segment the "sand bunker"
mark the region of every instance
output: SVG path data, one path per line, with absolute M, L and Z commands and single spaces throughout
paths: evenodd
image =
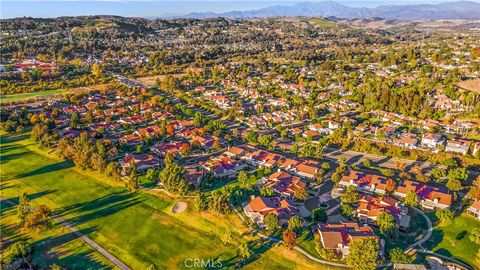
M 187 206 L 188 206 L 186 202 L 177 202 L 172 208 L 172 212 L 175 213 L 180 213 L 184 212 L 187 208 Z

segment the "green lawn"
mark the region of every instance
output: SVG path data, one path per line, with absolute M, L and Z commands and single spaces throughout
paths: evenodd
M 3 202 L 0 209 L 1 219 L 0 223 L 1 225 L 2 239 L 12 241 L 23 239 L 31 243 L 34 251 L 32 261 L 33 265 L 39 268 L 47 265 L 51 265 L 55 263 L 59 265 L 68 265 L 69 269 L 114 269 L 113 265 L 99 253 L 94 251 L 92 248 L 76 237 L 65 228 L 55 223 L 51 229 L 46 232 L 40 233 L 29 233 L 20 231 L 18 226 L 19 220 L 18 220 L 16 208 Z
M 480 248 L 480 245 L 470 241 L 469 236 L 471 230 L 476 227 L 480 227 L 480 222 L 467 214 L 463 214 L 446 224 L 438 224 L 434 227 L 434 231 L 431 238 L 424 246 L 438 253 L 452 257 L 463 261 L 473 266 L 478 266 L 478 260 L 476 263 L 475 258 L 476 254 Z
M 37 96 L 54 95 L 63 93 L 68 90 L 64 89 L 55 89 L 51 90 L 37 91 L 35 92 L 25 93 L 9 95 L 1 95 L 0 98 L 0 102 L 6 102 L 24 100 L 37 97 Z
M 2 136 L 1 147 L 2 158 L 0 167 L 2 182 L 2 197 L 16 199 L 22 191 L 30 194 L 35 204 L 46 204 L 59 214 L 81 229 L 91 238 L 134 269 L 146 269 L 151 263 L 161 268 L 182 268 L 184 259 L 189 258 L 214 258 L 218 256 L 231 259 L 236 257 L 237 247 L 235 243 L 239 241 L 243 229 L 239 219 L 232 215 L 221 217 L 208 213 L 200 214 L 190 209 L 180 214 L 171 214 L 171 208 L 175 202 L 161 197 L 143 193 L 133 195 L 126 192 L 125 188 L 120 186 L 112 186 L 75 171 L 70 163 L 49 158 L 38 154 L 34 146 L 29 144 L 27 139 L 17 136 Z M 227 230 L 232 230 L 235 240 L 233 246 L 223 244 L 218 237 Z M 63 265 L 69 264 L 61 258 L 53 261 Z M 47 233 L 43 238 L 52 237 L 62 237 L 61 233 L 50 237 Z M 48 249 L 54 250 L 58 246 L 54 246 Z M 2 219 L 8 212 L 2 213 Z M 80 249 L 78 254 L 71 255 L 80 256 Z M 238 231 L 231 228 L 238 227 Z M 6 228 L 2 226 L 2 232 Z
M 55 212 L 83 231 L 88 236 L 133 269 L 144 269 L 153 264 L 159 269 L 185 269 L 184 260 L 188 258 L 209 259 L 220 258 L 226 268 L 231 268 L 238 260 L 237 254 L 239 245 L 247 241 L 255 242 L 255 258 L 246 265 L 246 269 L 322 269 L 323 267 L 306 259 L 300 254 L 280 246 L 260 245 L 258 237 L 249 236 L 248 230 L 234 214 L 220 216 L 207 212 L 199 213 L 191 207 L 181 214 L 172 214 L 171 209 L 176 202 L 152 191 L 130 194 L 123 185 L 110 183 L 97 173 L 82 171 L 33 144 L 25 135 L 2 135 L 0 145 L 1 156 L 0 169 L 2 197 L 14 200 L 23 192 L 29 193 L 33 205 L 46 204 Z M 113 267 L 108 261 L 62 227 L 56 225 L 47 232 L 32 234 L 19 232 L 15 208 L 2 205 L 1 218 L 1 229 L 2 237 L 12 240 L 23 238 L 29 239 L 35 247 L 34 261 L 38 266 L 43 268 L 54 263 L 74 269 L 108 269 Z M 229 244 L 221 240 L 228 231 L 232 236 Z

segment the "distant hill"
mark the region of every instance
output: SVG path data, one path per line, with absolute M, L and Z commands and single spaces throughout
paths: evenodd
M 252 18 L 275 17 L 297 17 L 301 16 L 312 17 L 332 17 L 352 19 L 359 18 L 379 18 L 392 19 L 415 20 L 434 19 L 432 20 L 445 19 L 480 19 L 480 3 L 468 1 L 460 1 L 435 4 L 397 5 L 386 5 L 373 8 L 360 8 L 350 7 L 331 1 L 326 1 L 322 2 L 305 2 L 296 4 L 292 6 L 277 5 L 255 10 L 243 11 L 234 11 L 222 13 L 192 13 L 176 17 L 204 19 L 205 18 L 221 17 L 230 18 Z

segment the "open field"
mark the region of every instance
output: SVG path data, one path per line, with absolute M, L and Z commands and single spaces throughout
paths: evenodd
M 468 80 L 463 81 L 459 83 L 458 82 L 458 86 L 463 89 L 471 91 L 480 94 L 480 79 L 470 79 Z
M 21 232 L 19 226 L 16 207 L 3 202 L 0 209 L 1 219 L 0 223 L 2 228 L 2 241 L 8 241 L 25 240 L 32 244 L 33 249 L 40 252 L 34 252 L 32 262 L 37 267 L 41 267 L 54 264 L 61 265 L 68 265 L 69 269 L 112 269 L 115 267 L 99 253 L 95 251 L 80 239 L 76 237 L 70 232 L 59 224 L 55 223 L 52 229 L 43 233 L 37 233 Z M 36 204 L 37 200 L 33 199 L 31 204 Z
M 47 96 L 61 94 L 67 92 L 67 89 L 56 89 L 54 90 L 47 90 L 34 92 L 17 94 L 0 96 L 0 102 L 4 102 L 17 101 L 24 100 L 37 97 L 40 96 Z
M 1 135 L 1 173 L 2 197 L 14 200 L 23 192 L 27 192 L 35 205 L 46 204 L 50 208 L 133 269 L 144 269 L 152 264 L 160 268 L 174 269 L 185 268 L 184 260 L 188 258 L 221 259 L 226 267 L 231 267 L 237 260 L 237 246 L 246 241 L 258 242 L 258 238 L 245 236 L 248 231 L 235 215 L 219 216 L 208 212 L 198 213 L 189 201 L 184 199 L 189 205 L 185 212 L 174 214 L 171 210 L 176 201 L 165 198 L 155 192 L 131 194 L 121 185 L 113 186 L 104 181 L 99 180 L 100 176 L 93 178 L 79 172 L 69 162 L 51 158 L 53 154 L 45 155 L 41 154 L 41 150 L 24 136 L 14 135 Z M 35 253 L 35 260 L 41 267 L 55 263 L 64 266 L 73 264 L 73 260 L 83 260 L 93 268 L 111 268 L 107 261 L 80 240 L 57 225 L 47 232 L 33 236 L 28 236 L 41 253 Z M 295 265 L 303 269 L 319 267 L 296 252 L 290 251 L 292 255 L 284 256 L 286 252 L 283 247 L 268 246 L 259 248 L 259 256 L 247 265 L 255 269 L 289 268 Z M 12 206 L 9 210 L 6 206 L 2 211 L 2 233 L 8 238 L 18 237 L 19 233 L 16 229 L 16 213 Z M 225 243 L 220 239 L 228 232 L 232 235 L 230 243 Z M 274 266 L 270 262 L 270 256 L 276 258 Z M 292 256 L 299 257 L 297 261 L 292 260 Z M 85 269 L 85 264 L 77 267 Z M 46 260 L 41 256 L 50 256 Z
M 143 77 L 136 78 L 136 80 L 140 81 L 143 84 L 148 87 L 150 87 L 154 85 L 157 79 L 161 80 L 170 75 L 176 78 L 179 78 L 183 76 L 185 74 L 181 73 L 178 73 L 180 74 L 171 74 L 159 75 Z
M 469 239 L 469 234 L 472 229 L 476 227 L 480 227 L 480 221 L 476 220 L 471 216 L 467 214 L 463 214 L 446 224 L 438 224 L 434 226 L 434 230 L 431 238 L 424 246 L 437 253 L 461 260 L 473 266 L 478 266 L 479 262 L 475 261 L 476 253 L 480 250 L 480 245 L 473 242 Z
M 92 90 L 99 90 L 103 88 L 107 84 L 97 84 L 99 85 L 94 85 L 85 87 L 81 87 L 66 89 L 55 89 L 40 91 L 25 93 L 16 94 L 10 95 L 4 95 L 0 96 L 0 103 L 2 102 L 6 102 L 26 100 L 38 97 L 47 96 L 52 96 L 62 94 L 69 92 L 85 91 Z

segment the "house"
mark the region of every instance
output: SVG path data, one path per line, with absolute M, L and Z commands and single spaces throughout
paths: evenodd
M 169 153 L 175 157 L 178 157 L 180 154 L 181 149 L 182 149 L 189 146 L 189 144 L 184 142 L 176 141 L 172 141 L 174 142 L 161 143 L 154 146 L 150 148 L 152 152 L 159 156 L 164 156 L 168 153 Z
M 152 137 L 160 133 L 161 130 L 159 126 L 148 126 L 150 127 L 141 128 L 135 131 L 134 133 L 143 138 Z
M 293 199 L 296 191 L 300 189 L 306 189 L 306 184 L 300 180 L 300 178 L 293 176 L 286 172 L 280 170 L 267 177 L 265 177 L 260 181 L 259 185 L 268 187 L 276 194 L 280 197 L 288 199 Z
M 468 153 L 471 143 L 471 141 L 460 139 L 455 139 L 451 140 L 448 140 L 447 143 L 445 150 L 447 152 L 451 152 L 460 154 L 465 155 Z
M 335 121 L 331 120 L 327 120 L 322 122 L 326 123 L 328 128 L 332 130 L 337 129 L 341 126 L 341 124 Z
M 316 161 L 311 160 L 307 160 L 301 162 L 294 167 L 294 170 L 295 174 L 303 178 L 305 178 L 314 179 L 318 173 L 320 169 L 320 164 Z
M 224 154 L 233 158 L 239 158 L 246 154 L 246 153 L 257 149 L 253 146 L 249 145 L 242 145 L 240 146 L 232 146 L 227 149 L 228 150 L 224 152 Z
M 132 163 L 135 165 L 135 169 L 138 173 L 139 172 L 145 171 L 151 168 L 158 169 L 160 164 L 160 159 L 153 155 L 149 154 L 127 154 L 120 162 L 120 164 L 122 168 L 122 173 L 125 174 L 129 173 L 130 167 Z
M 404 206 L 398 201 L 390 197 L 375 197 L 368 195 L 363 195 L 358 201 L 358 206 L 354 212 L 354 216 L 360 221 L 374 225 L 378 225 L 376 223 L 378 216 L 385 212 L 392 215 L 395 219 L 398 225 L 405 229 L 409 228 L 410 218 L 407 214 L 409 209 Z
M 436 148 L 441 145 L 443 145 L 444 141 L 442 138 L 442 136 L 438 134 L 434 134 L 430 133 L 422 136 L 421 145 L 425 147 L 432 148 L 432 149 Z
M 384 240 L 380 239 L 368 225 L 360 225 L 356 222 L 341 222 L 339 223 L 335 223 L 319 224 L 317 228 L 323 248 L 328 250 L 332 250 L 340 257 L 345 258 L 349 253 L 349 247 L 352 242 L 359 239 L 371 238 L 379 240 L 379 253 L 380 257 L 383 253 L 384 247 Z
M 263 150 L 255 150 L 257 151 L 247 153 L 243 156 L 241 158 L 243 161 L 244 159 L 246 163 L 256 167 L 260 166 L 264 167 L 271 168 L 278 165 L 284 158 L 283 156 L 273 153 L 268 152 Z
M 194 166 L 192 167 L 185 167 L 185 181 L 188 183 L 190 183 L 196 186 L 199 186 L 201 183 L 205 174 L 204 170 L 202 170 L 202 168 L 198 166 Z
M 263 197 L 260 196 L 256 197 L 252 197 L 250 200 L 243 208 L 246 215 L 261 228 L 265 228 L 264 217 L 268 214 L 273 214 L 277 216 L 279 220 L 279 224 L 282 225 L 287 223 L 291 216 L 299 214 L 297 210 L 293 205 L 291 201 L 285 199 L 281 199 L 277 197 Z
M 471 213 L 473 215 L 478 219 L 480 219 L 480 200 L 476 200 L 467 210 L 467 212 Z
M 227 156 L 220 156 L 222 157 L 215 158 L 209 161 L 202 165 L 205 170 L 211 173 L 218 178 L 235 176 L 237 174 L 242 170 L 246 168 L 246 164 L 240 161 L 231 158 Z
M 427 185 L 413 181 L 405 180 L 402 185 L 398 185 L 394 195 L 403 198 L 405 198 L 410 191 L 415 191 L 423 208 L 429 209 L 433 210 L 439 208 L 443 209 L 448 208 L 452 205 L 453 197 L 447 190 L 443 190 L 439 188 L 427 186 Z
M 402 134 L 395 138 L 394 137 L 393 143 L 400 146 L 409 148 L 411 149 L 415 149 L 418 143 L 418 140 L 416 139 L 416 135 L 411 133 L 405 133 L 407 134 Z
M 143 142 L 140 136 L 139 136 L 135 133 L 131 133 L 133 134 L 129 134 L 122 136 L 123 137 L 119 138 L 119 142 L 128 146 L 135 146 L 143 144 Z
M 355 186 L 361 192 L 371 193 L 386 194 L 386 183 L 388 178 L 382 176 L 359 172 L 361 171 L 350 170 L 348 175 L 343 176 L 340 181 L 338 185 L 341 187 L 345 188 L 349 186 Z
M 202 136 L 194 136 L 191 140 L 190 138 L 190 142 L 192 145 L 197 144 L 201 146 L 202 148 L 207 149 L 213 149 L 214 147 L 215 142 L 220 142 L 220 141 L 219 137 L 215 136 L 211 136 L 206 135 Z

